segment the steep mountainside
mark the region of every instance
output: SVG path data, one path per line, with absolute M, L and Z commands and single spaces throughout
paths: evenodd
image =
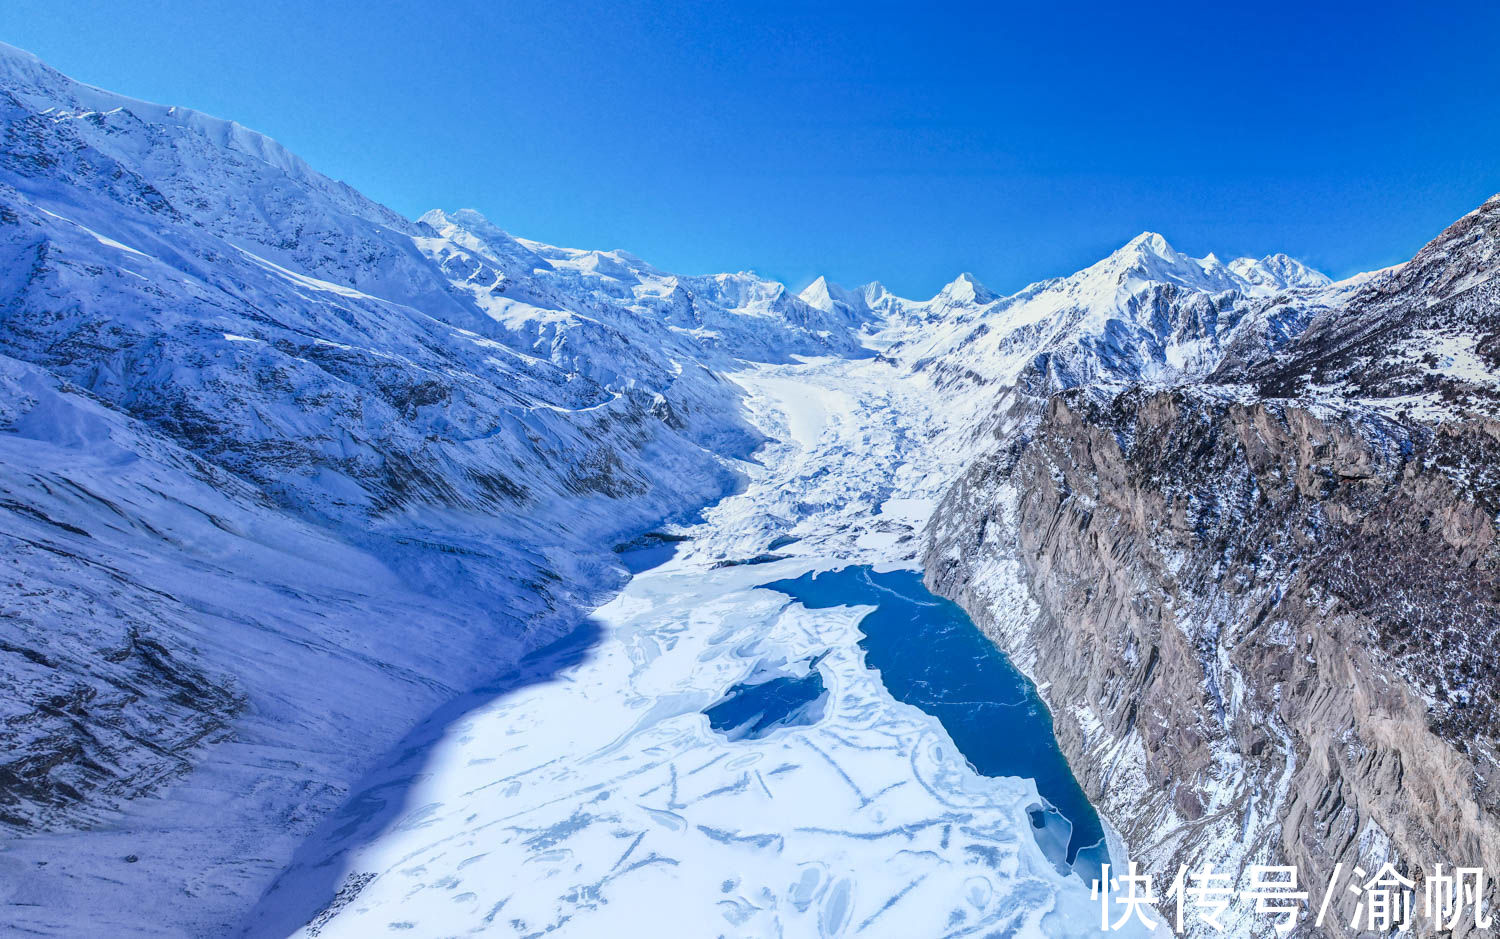
M 1496 199 L 1447 230 L 1405 266 L 1356 285 L 1280 348 L 1227 357 L 1208 381 L 1170 389 L 1132 388 L 1107 399 L 1077 390 L 1012 404 L 1009 421 L 1030 428 L 974 464 L 947 495 L 931 531 L 927 576 L 943 592 L 960 599 L 1048 688 L 1060 736 L 1081 777 L 1140 857 L 1159 870 L 1293 862 L 1311 878 L 1392 861 L 1420 884 L 1436 864 L 1491 867 L 1500 860 L 1495 713 L 1500 681 L 1491 655 L 1500 624 L 1497 595 L 1500 429 L 1492 408 L 1497 383 L 1486 353 L 1496 340 Z M 1342 891 L 1332 906 L 1347 924 L 1358 898 Z M 1246 917 L 1237 929 L 1264 932 L 1269 924 Z
M 830 562 L 881 550 L 908 563 L 937 492 L 947 491 L 926 530 L 928 582 L 963 605 L 1045 692 L 1075 771 L 1135 856 L 1154 868 L 1296 862 L 1310 877 L 1390 858 L 1418 879 L 1437 862 L 1499 869 L 1495 641 L 1500 632 L 1500 281 L 1500 198 L 1489 200 L 1401 267 L 1337 283 L 1289 258 L 1193 259 L 1147 232 L 1090 268 L 1000 297 L 965 273 L 927 301 L 818 280 L 799 295 L 750 273 L 689 276 L 664 272 L 625 252 L 563 249 L 512 236 L 471 209 L 404 219 L 238 124 L 83 87 L 20 51 L 0 46 L 0 680 L 0 894 L 19 929 L 66 934 L 80 922 L 119 935 L 215 934 L 241 917 L 336 806 L 367 825 L 421 772 L 408 730 L 491 680 L 533 650 L 524 674 L 545 683 L 562 637 L 626 579 L 618 548 L 759 480 L 702 562 L 737 578 L 802 539 L 818 541 Z M 674 645 L 673 622 L 636 652 L 650 660 Z M 818 900 L 846 917 L 849 879 Z M 390 753 L 385 776 L 361 790 L 354 781 Z M 1266 932 L 1265 922 L 1240 918 L 1236 934 Z M 1052 892 L 1028 900 L 1045 917 Z
M 311 825 L 341 798 L 347 783 L 429 710 L 492 676 L 522 653 L 564 633 L 625 575 L 608 546 L 713 500 L 736 485 L 735 461 L 760 443 L 741 416 L 742 391 L 720 373 L 737 362 L 813 354 L 866 355 L 844 322 L 749 274 L 674 278 L 620 252 L 570 251 L 512 239 L 472 212 L 408 221 L 315 171 L 271 140 L 225 120 L 127 99 L 75 83 L 22 52 L 0 47 L 0 448 L 0 555 L 6 575 L 0 669 L 8 689 L 0 722 L 0 823 L 15 840 L 0 862 L 9 902 L 36 912 L 31 928 L 57 928 L 58 911 L 114 929 L 213 929 L 251 903 Z

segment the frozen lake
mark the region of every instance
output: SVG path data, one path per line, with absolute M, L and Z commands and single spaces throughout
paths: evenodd
M 1069 857 L 1099 840 L 1100 825 L 1056 750 L 1046 710 L 1031 687 L 953 606 L 926 593 L 913 564 L 917 532 L 943 474 L 918 461 L 913 429 L 929 419 L 919 397 L 903 401 L 880 365 L 869 363 L 777 366 L 737 377 L 749 390 L 752 414 L 773 440 L 745 470 L 750 484 L 667 542 L 649 539 L 621 559 L 638 573 L 575 635 L 535 653 L 494 683 L 435 715 L 325 823 L 248 922 L 249 935 L 315 934 L 324 936 L 504 934 L 632 937 L 1081 936 L 1098 934 L 1098 904 L 1089 897 L 1091 851 Z
M 977 628 L 958 605 L 928 592 L 918 572 L 909 570 L 877 572 L 866 566 L 851 566 L 764 585 L 793 597 L 812 610 L 836 606 L 869 606 L 874 608 L 858 623 L 867 666 L 876 670 L 893 697 L 937 717 L 962 754 L 979 775 L 994 777 L 1012 776 L 1032 779 L 1049 806 L 1033 815 L 1033 822 L 1067 831 L 1066 852 L 1057 856 L 1063 863 L 1074 864 L 1088 881 L 1098 876 L 1098 866 L 1109 861 L 1101 821 L 1072 773 L 1055 740 L 1051 715 L 1032 684 Z

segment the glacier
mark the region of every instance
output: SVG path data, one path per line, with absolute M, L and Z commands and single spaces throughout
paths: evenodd
M 22 51 L 0 45 L 0 526 L 4 595 L 0 890 L 14 928 L 46 934 L 360 936 L 391 930 L 643 935 L 1089 935 L 1097 931 L 1098 904 L 1033 834 L 1034 782 L 975 774 L 936 719 L 894 699 L 862 660 L 856 608 L 809 609 L 757 584 L 850 565 L 915 569 L 939 498 L 977 451 L 1026 427 L 1001 406 L 1008 396 L 1076 386 L 1095 391 L 1204 373 L 1240 351 L 1275 346 L 1351 290 L 1288 259 L 1192 259 L 1147 233 L 1091 268 L 1001 296 L 964 274 L 927 301 L 819 280 L 799 294 L 750 272 L 691 276 L 662 271 L 627 252 L 559 248 L 512 235 L 471 209 L 404 218 L 312 168 L 265 135 L 190 110 L 141 102 L 73 82 Z M 703 712 L 739 682 L 814 666 L 825 684 L 816 719 L 742 736 L 715 732 Z M 676 546 L 665 564 L 637 570 L 624 554 L 647 541 Z
M 936 719 L 893 699 L 858 649 L 860 608 L 809 609 L 757 584 L 850 563 L 909 564 L 901 538 L 922 522 L 912 498 L 882 514 L 899 475 L 926 476 L 897 415 L 923 416 L 922 401 L 893 409 L 889 365 L 817 361 L 736 374 L 754 393 L 749 406 L 775 444 L 751 470 L 747 488 L 712 507 L 669 562 L 634 577 L 614 599 L 595 610 L 588 640 L 543 654 L 526 673 L 434 727 L 406 758 L 369 778 L 310 842 L 247 923 L 246 936 L 286 935 L 310 921 L 320 936 L 359 936 L 408 926 L 426 935 L 475 933 L 493 925 L 531 936 L 562 928 L 579 935 L 1095 935 L 1099 909 L 1082 877 L 1059 871 L 1032 833 L 1030 810 L 1044 804 L 1033 781 L 976 774 Z M 819 719 L 761 735 L 726 735 L 712 729 L 702 712 L 739 681 L 814 659 L 830 692 Z M 805 494 L 803 474 L 827 478 L 841 498 L 798 515 L 784 500 Z M 775 530 L 798 536 L 784 559 L 750 565 L 714 564 L 765 547 Z M 767 529 L 766 518 L 785 518 L 790 528 Z

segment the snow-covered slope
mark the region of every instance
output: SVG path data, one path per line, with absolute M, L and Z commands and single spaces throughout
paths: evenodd
M 0 564 L 0 676 L 12 691 L 0 706 L 1 890 L 19 928 L 58 933 L 209 934 L 239 919 L 366 769 L 404 765 L 403 733 L 570 629 L 626 579 L 610 548 L 757 482 L 710 516 L 705 569 L 793 538 L 825 560 L 912 563 L 930 505 L 972 453 L 972 425 L 1018 384 L 1035 395 L 1082 385 L 1102 395 L 1126 382 L 1174 382 L 1279 349 L 1350 291 L 1289 259 L 1190 259 L 1146 234 L 1089 269 L 999 297 L 965 273 L 928 301 L 902 300 L 875 283 L 849 291 L 820 279 L 799 296 L 754 274 L 668 274 L 625 252 L 563 249 L 512 236 L 474 211 L 434 211 L 412 222 L 317 172 L 264 135 L 196 112 L 135 101 L 75 83 L 20 51 L 0 46 Z M 1049 873 L 1027 917 L 1072 897 Z M 646 646 L 641 656 L 670 652 L 676 612 Z M 731 613 L 754 578 L 724 575 Z M 999 918 L 1010 894 L 985 890 L 982 906 Z M 700 693 L 698 677 L 664 669 L 681 688 Z M 862 714 L 892 713 L 877 689 Z M 695 616 L 691 595 L 662 606 Z M 872 916 L 895 897 L 861 897 Z M 853 826 L 838 850 L 861 851 Z
M 1500 414 L 1500 196 L 1494 196 L 1448 228 L 1406 263 L 1361 281 L 1346 303 L 1329 309 L 1310 323 L 1306 331 L 1268 356 L 1226 362 L 1212 377 L 1258 395 L 1371 404 L 1391 413 L 1404 412 L 1421 421 L 1440 421 Z
M 865 354 L 839 321 L 752 274 L 673 278 L 621 252 L 576 252 L 512 239 L 471 212 L 409 221 L 315 171 L 271 140 L 225 120 L 112 95 L 71 81 L 22 51 L 0 47 L 0 446 L 7 589 L 0 671 L 6 680 L 0 806 L 10 840 L 0 881 L 28 928 L 213 932 L 250 903 L 349 782 L 425 713 L 496 673 L 523 652 L 566 632 L 625 575 L 608 548 L 675 514 L 689 513 L 737 485 L 736 462 L 760 442 L 741 416 L 742 391 L 720 372 L 741 359 L 779 361 L 807 353 Z

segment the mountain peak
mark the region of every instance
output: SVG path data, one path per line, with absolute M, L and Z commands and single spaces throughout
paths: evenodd
M 1275 254 L 1259 259 L 1239 257 L 1226 262 L 1212 252 L 1199 259 L 1175 250 L 1160 233 L 1146 231 L 1136 236 L 1108 257 L 1077 275 L 1089 280 L 1099 279 L 1106 289 L 1153 283 L 1167 283 L 1212 292 L 1235 290 L 1254 295 L 1267 295 L 1284 289 L 1322 287 L 1332 283 L 1327 277 L 1285 254 Z
M 460 229 L 481 235 L 508 235 L 478 210 L 470 208 L 462 208 L 450 212 L 442 209 L 432 209 L 420 216 L 417 220 L 439 230 L 449 227 Z
M 1147 253 L 1167 259 L 1174 259 L 1179 255 L 1161 234 L 1150 231 L 1144 231 L 1133 238 L 1115 254 L 1118 255 L 1127 253 L 1137 255 Z
M 835 291 L 839 289 L 827 280 L 825 276 L 820 275 L 810 284 L 800 292 L 798 296 L 800 300 L 818 309 L 828 311 L 833 308 Z
M 992 302 L 998 297 L 982 284 L 971 273 L 963 272 L 943 288 L 933 299 L 935 301 L 944 300 L 951 304 L 973 304 L 980 305 Z
M 478 211 L 473 209 L 461 209 L 450 212 L 442 209 L 432 209 L 420 216 L 417 221 L 428 226 L 436 232 L 450 238 L 462 232 L 483 242 L 495 242 L 510 243 L 516 240 Z
M 853 321 L 864 321 L 874 315 L 874 308 L 884 300 L 886 295 L 885 288 L 875 281 L 856 288 L 845 288 L 820 275 L 813 283 L 799 293 L 798 299 L 819 310 L 842 315 Z
M 1150 280 L 1169 280 L 1173 271 L 1188 274 L 1205 266 L 1211 268 L 1219 263 L 1215 260 L 1205 259 L 1200 263 L 1179 252 L 1158 232 L 1144 231 L 1087 270 L 1105 273 L 1112 279 L 1117 276 L 1134 276 Z

